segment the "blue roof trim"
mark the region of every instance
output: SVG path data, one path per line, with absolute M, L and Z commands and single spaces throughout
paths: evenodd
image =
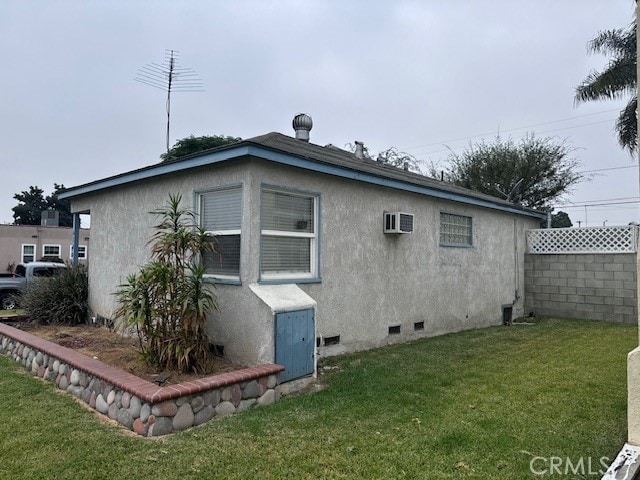
M 59 194 L 59 199 L 64 199 L 159 176 L 214 164 L 236 158 L 247 156 L 253 156 L 281 164 L 350 179 L 457 202 L 542 219 L 546 218 L 546 214 L 528 209 L 523 209 L 461 194 L 441 190 L 400 180 L 380 176 L 318 161 L 312 159 L 299 157 L 253 144 L 245 144 L 215 152 L 209 153 L 179 161 L 161 164 L 141 169 L 76 187 L 71 188 Z
M 233 149 L 229 149 L 192 158 L 183 161 L 160 164 L 156 166 L 141 169 L 76 187 L 70 188 L 58 195 L 60 199 L 70 198 L 108 188 L 122 185 L 159 176 L 217 163 L 239 157 L 248 155 L 249 146 L 242 146 Z
M 250 154 L 259 157 L 275 162 L 327 174 L 374 184 L 448 200 L 524 215 L 532 216 L 541 219 L 546 218 L 546 214 L 511 207 L 476 198 L 439 190 L 398 180 L 378 176 L 341 167 L 318 162 L 312 160 L 295 157 L 278 152 L 257 147 L 250 147 Z M 259 148 L 259 153 L 251 150 L 255 148 Z

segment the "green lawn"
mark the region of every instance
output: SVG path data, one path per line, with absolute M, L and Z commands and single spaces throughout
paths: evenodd
M 626 439 L 626 354 L 639 343 L 636 326 L 587 321 L 543 319 L 533 326 L 497 327 L 454 334 L 328 359 L 323 364 L 336 367 L 323 377 L 328 387 L 316 393 L 286 398 L 272 406 L 259 408 L 159 440 L 133 437 L 98 421 L 97 417 L 51 386 L 25 374 L 5 357 L 0 358 L 0 478 L 19 479 L 133 478 L 137 479 L 330 478 L 520 479 L 537 478 L 529 469 L 534 456 L 570 458 L 574 463 L 592 456 L 595 470 L 600 456 L 614 457 Z M 545 476 L 541 478 L 600 478 L 588 475 Z

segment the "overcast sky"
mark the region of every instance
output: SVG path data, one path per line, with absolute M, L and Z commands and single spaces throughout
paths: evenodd
M 590 71 L 606 65 L 606 57 L 587 54 L 586 43 L 600 30 L 626 27 L 632 21 L 635 4 L 632 0 L 582 0 L 264 1 L 46 1 L 3 0 L 0 21 L 0 42 L 3 46 L 0 103 L 1 170 L 0 223 L 13 222 L 14 194 L 36 184 L 50 194 L 54 181 L 70 187 L 155 163 L 165 148 L 165 100 L 163 92 L 135 81 L 136 72 L 147 63 L 163 63 L 165 48 L 180 51 L 180 65 L 196 70 L 204 83 L 205 92 L 175 94 L 172 103 L 171 143 L 184 136 L 223 134 L 247 138 L 273 131 L 293 135 L 291 119 L 301 111 L 313 116 L 312 143 L 341 146 L 361 139 L 373 152 L 393 146 L 416 156 L 420 161 L 444 162 L 450 150 L 458 152 L 472 141 L 494 138 L 497 132 L 519 140 L 527 131 L 569 142 L 584 171 L 607 169 L 574 190 L 564 203 L 637 202 L 611 206 L 557 207 L 568 212 L 575 225 L 625 224 L 639 220 L 637 163 L 616 144 L 614 120 L 625 102 L 600 102 L 574 106 L 574 89 Z

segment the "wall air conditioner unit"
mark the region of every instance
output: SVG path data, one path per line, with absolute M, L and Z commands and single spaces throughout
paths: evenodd
M 398 212 L 384 212 L 384 219 L 383 232 L 386 234 L 393 233 L 397 234 L 404 233 L 413 233 L 413 224 L 414 218 L 413 214 Z

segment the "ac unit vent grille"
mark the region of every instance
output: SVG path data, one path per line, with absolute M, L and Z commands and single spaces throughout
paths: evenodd
M 402 214 L 399 215 L 400 219 L 400 230 L 406 232 L 412 232 L 413 230 L 413 215 L 405 214 L 400 213 Z

